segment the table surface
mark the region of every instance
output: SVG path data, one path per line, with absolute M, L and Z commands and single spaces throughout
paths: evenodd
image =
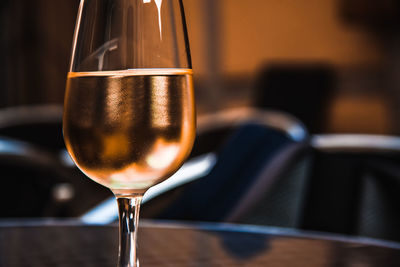
M 139 255 L 141 267 L 154 266 L 191 266 L 195 267 L 220 266 L 300 266 L 314 267 L 325 266 L 333 267 L 338 266 L 400 266 L 400 244 L 370 239 L 349 238 L 335 235 L 324 235 L 279 228 L 218 224 L 185 224 L 161 222 L 143 221 L 140 226 L 139 237 Z M 63 267 L 72 266 L 116 266 L 118 245 L 118 230 L 116 225 L 104 226 L 92 226 L 58 222 L 54 223 L 0 223 L 0 266 L 25 266 L 34 267 L 59 266 Z

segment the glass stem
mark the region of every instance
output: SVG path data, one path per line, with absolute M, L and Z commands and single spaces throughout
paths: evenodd
M 116 195 L 119 211 L 119 232 L 120 236 L 119 241 L 119 252 L 118 267 L 139 267 L 139 263 L 137 255 L 137 232 L 139 220 L 139 216 L 140 206 L 142 199 L 142 194 L 136 195 L 124 195 L 122 196 Z

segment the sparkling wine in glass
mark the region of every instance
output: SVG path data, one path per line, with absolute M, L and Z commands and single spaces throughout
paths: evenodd
M 143 195 L 148 188 L 168 178 L 180 167 L 192 148 L 195 134 L 195 112 L 190 54 L 182 0 L 81 0 L 74 37 L 70 69 L 67 80 L 64 108 L 63 129 L 66 146 L 76 165 L 91 179 L 111 189 L 117 199 L 120 218 L 120 238 L 118 266 L 138 266 L 136 251 L 137 230 L 140 204 Z

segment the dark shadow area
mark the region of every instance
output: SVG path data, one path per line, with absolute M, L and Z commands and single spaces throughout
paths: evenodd
M 378 151 L 374 152 L 328 152 L 317 149 L 314 153 L 313 169 L 311 175 L 303 217 L 302 228 L 312 230 L 373 237 L 391 240 L 400 241 L 400 232 L 398 228 L 400 221 L 399 209 L 400 198 L 398 193 L 400 189 L 400 152 L 383 153 Z
M 102 200 L 111 195 L 107 189 L 91 181 L 87 178 L 75 167 L 65 166 L 56 153 L 34 145 L 19 140 L 2 137 L 0 137 L 0 160 L 1 178 L 3 182 L 0 200 L 1 218 L 27 218 L 50 217 L 75 217 L 80 215 L 88 210 Z
M 255 100 L 254 105 L 257 107 L 284 111 L 295 116 L 304 123 L 311 133 L 318 133 L 325 132 L 327 127 L 327 119 L 331 102 L 337 85 L 337 79 L 334 67 L 324 64 L 314 63 L 304 64 L 300 63 L 298 64 L 282 63 L 280 64 L 270 64 L 262 68 L 258 74 L 255 85 Z

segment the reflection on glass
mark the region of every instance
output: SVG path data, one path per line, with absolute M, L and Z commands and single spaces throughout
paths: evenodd
M 146 190 L 172 175 L 181 165 L 190 152 L 195 137 L 195 115 L 191 63 L 182 2 L 178 0 L 114 0 L 108 1 L 93 0 L 81 2 L 75 33 L 70 73 L 67 80 L 63 122 L 64 136 L 67 148 L 75 163 L 88 177 L 112 190 L 118 200 L 120 216 L 120 239 L 119 266 L 138 266 L 136 254 L 136 238 L 139 208 L 142 197 Z

